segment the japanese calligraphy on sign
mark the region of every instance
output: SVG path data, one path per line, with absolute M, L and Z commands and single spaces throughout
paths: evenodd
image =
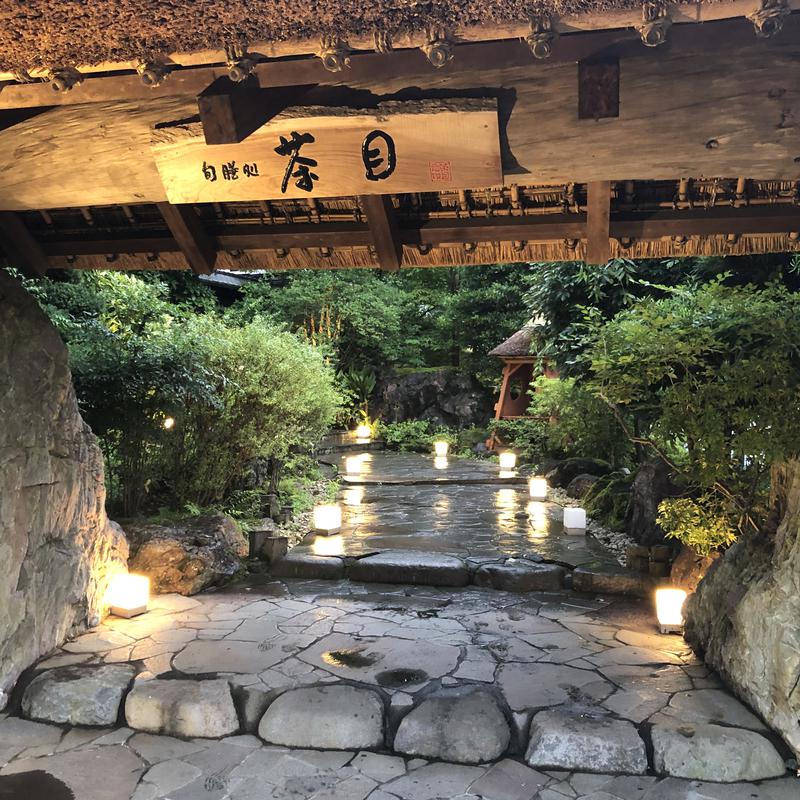
M 497 185 L 502 183 L 497 113 L 494 101 L 471 101 L 472 105 L 462 110 L 433 102 L 429 113 L 418 102 L 404 114 L 405 103 L 392 103 L 392 113 L 376 110 L 326 116 L 322 113 L 289 119 L 274 119 L 238 144 L 206 145 L 200 131 L 184 125 L 172 132 L 160 128 L 152 150 L 171 203 L 274 199 L 405 192 Z

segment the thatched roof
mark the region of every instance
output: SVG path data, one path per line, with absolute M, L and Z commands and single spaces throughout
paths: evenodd
M 490 351 L 488 355 L 500 358 L 516 358 L 530 356 L 532 344 L 535 333 L 535 328 L 531 326 L 526 326 L 515 333 L 510 337 L 492 350 Z
M 436 26 L 456 27 L 527 22 L 531 17 L 640 8 L 639 0 L 409 0 L 263 0 L 257 3 L 244 0 L 9 0 L 0 0 L 0 69 L 24 69 L 47 66 L 87 65 L 131 60 L 165 53 L 219 50 L 225 41 L 276 42 L 333 35 L 346 39 L 383 31 L 395 36 Z M 697 7 L 699 3 L 686 3 L 687 7 Z

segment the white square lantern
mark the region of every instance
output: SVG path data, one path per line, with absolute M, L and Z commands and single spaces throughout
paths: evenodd
M 517 458 L 515 453 L 511 451 L 504 451 L 499 454 L 499 466 L 502 471 L 513 471 L 516 466 L 516 460 Z
M 329 535 L 341 532 L 342 522 L 342 511 L 340 506 L 336 504 L 322 504 L 314 507 L 313 512 L 313 529 L 316 534 Z
M 370 425 L 366 424 L 361 424 L 356 427 L 355 434 L 357 441 L 370 441 L 372 434 L 372 430 Z
M 145 613 L 148 607 L 150 586 L 150 580 L 147 576 L 127 573 L 118 573 L 112 577 L 107 590 L 106 600 L 111 614 L 121 617 L 130 618 Z
M 541 477 L 531 477 L 529 481 L 529 494 L 531 500 L 543 501 L 547 499 L 548 486 L 546 478 Z
M 448 455 L 449 445 L 448 441 L 440 441 L 442 440 L 434 442 L 434 452 L 436 457 L 445 457 Z
M 584 531 L 586 527 L 586 513 L 585 509 L 577 507 L 565 507 L 563 514 L 563 525 L 566 530 L 573 531 Z
M 674 633 L 682 633 L 684 621 L 683 616 L 683 606 L 687 596 L 687 592 L 679 588 L 665 587 L 656 590 L 656 610 L 661 634 Z

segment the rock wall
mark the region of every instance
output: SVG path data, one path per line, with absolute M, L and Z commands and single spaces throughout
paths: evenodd
M 704 655 L 705 661 L 719 671 L 732 689 L 756 710 L 783 737 L 796 753 L 800 756 L 800 462 L 795 461 L 776 472 L 773 479 L 775 506 L 779 510 L 777 530 L 740 540 L 716 561 L 687 603 L 686 638 L 693 647 Z
M 380 381 L 375 393 L 374 411 L 386 422 L 397 422 L 416 419 L 428 420 L 436 424 L 459 427 L 485 426 L 492 415 L 493 398 L 476 379 L 452 369 L 441 370 L 417 372 L 401 376 L 389 376 Z
M 8 692 L 24 669 L 65 639 L 71 633 L 98 622 L 102 614 L 108 576 L 127 564 L 128 546 L 122 530 L 107 519 L 104 509 L 105 496 L 103 462 L 96 439 L 80 416 L 70 374 L 66 347 L 34 299 L 6 272 L 0 268 L 0 565 L 0 710 L 6 705 Z

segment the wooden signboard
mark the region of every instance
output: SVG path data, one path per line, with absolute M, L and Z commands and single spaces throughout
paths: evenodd
M 503 185 L 496 100 L 490 99 L 448 100 L 385 103 L 369 111 L 326 107 L 290 108 L 237 144 L 206 145 L 199 123 L 177 124 L 153 130 L 153 154 L 169 200 L 173 204 L 416 192 Z

